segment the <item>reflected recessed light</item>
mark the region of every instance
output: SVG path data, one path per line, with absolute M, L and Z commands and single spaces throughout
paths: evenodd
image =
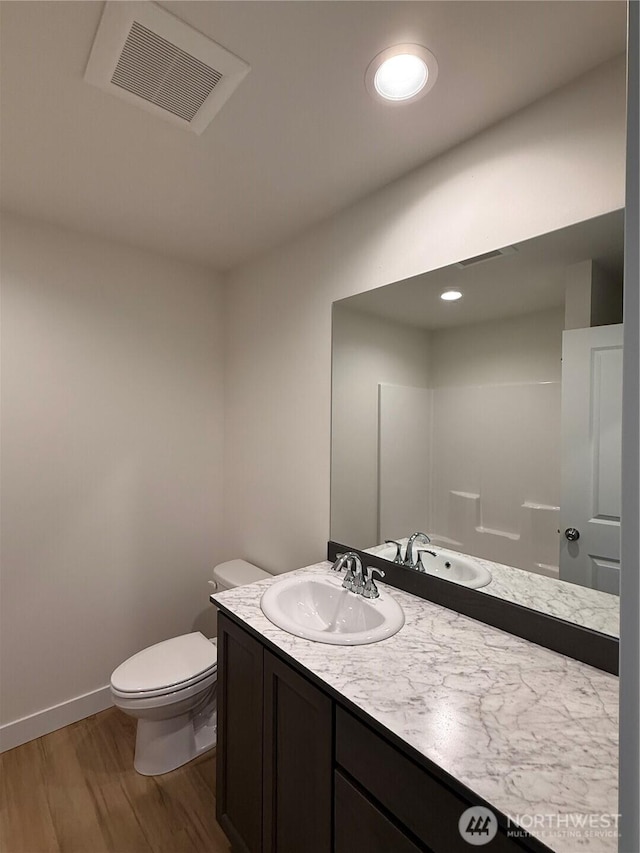
M 412 44 L 401 44 L 387 49 L 376 56 L 367 69 L 365 80 L 368 90 L 374 97 L 390 102 L 407 102 L 416 100 L 424 96 L 433 86 L 437 79 L 438 66 L 434 55 L 423 46 Z
M 454 301 L 459 300 L 462 296 L 462 292 L 455 290 L 448 290 L 441 293 L 440 298 L 446 301 Z

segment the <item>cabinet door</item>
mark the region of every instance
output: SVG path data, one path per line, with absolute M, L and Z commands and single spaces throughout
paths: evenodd
M 371 853 L 423 853 L 428 848 L 416 844 L 392 822 L 342 775 L 336 771 L 335 776 L 335 840 L 334 853 L 354 853 L 359 850 Z
M 263 646 L 219 612 L 218 617 L 218 717 L 216 817 L 232 844 L 234 851 L 245 853 L 262 853 L 262 765 L 263 723 Z
M 331 853 L 333 734 L 332 701 L 312 684 L 266 650 L 264 656 L 265 684 L 264 775 L 264 853 Z

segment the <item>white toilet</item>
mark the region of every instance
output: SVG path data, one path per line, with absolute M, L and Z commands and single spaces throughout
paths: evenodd
M 175 769 L 215 746 L 217 729 L 216 687 L 217 673 L 217 639 L 209 640 L 198 631 L 158 643 L 135 654 L 115 669 L 111 678 L 111 695 L 115 705 L 138 720 L 134 764 L 135 769 L 143 775 L 159 775 Z M 268 573 L 243 560 L 232 560 L 216 566 L 213 573 L 217 592 L 270 577 Z

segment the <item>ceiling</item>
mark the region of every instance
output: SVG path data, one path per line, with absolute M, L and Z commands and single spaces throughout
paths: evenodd
M 620 210 L 516 244 L 514 252 L 462 268 L 456 264 L 353 296 L 334 303 L 338 310 L 350 309 L 407 325 L 430 330 L 455 327 L 507 318 L 564 306 L 568 267 L 585 260 L 594 260 L 607 275 L 608 284 L 622 292 L 624 240 L 624 212 Z M 459 290 L 464 296 L 458 302 L 444 302 L 439 295 L 449 289 Z
M 251 64 L 252 70 L 201 137 L 177 127 L 87 84 L 82 78 L 104 4 L 97 2 L 6 2 L 2 2 L 2 60 L 1 203 L 7 209 L 226 270 L 286 240 L 529 103 L 625 50 L 625 2 L 554 1 L 380 2 L 338 0 L 298 2 L 174 2 L 161 5 Z M 369 61 L 384 48 L 403 41 L 424 44 L 436 55 L 439 65 L 438 83 L 424 99 L 402 106 L 377 103 L 365 92 L 364 75 Z

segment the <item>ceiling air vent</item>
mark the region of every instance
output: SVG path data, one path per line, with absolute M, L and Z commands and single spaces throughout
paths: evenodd
M 248 64 L 172 15 L 151 2 L 107 2 L 85 73 L 85 80 L 166 120 L 201 134 L 250 69 Z
M 503 248 L 495 250 L 476 256 L 471 257 L 456 263 L 456 266 L 463 269 L 473 265 L 479 264 L 501 256 L 514 254 L 518 250 L 513 246 L 508 246 Z

